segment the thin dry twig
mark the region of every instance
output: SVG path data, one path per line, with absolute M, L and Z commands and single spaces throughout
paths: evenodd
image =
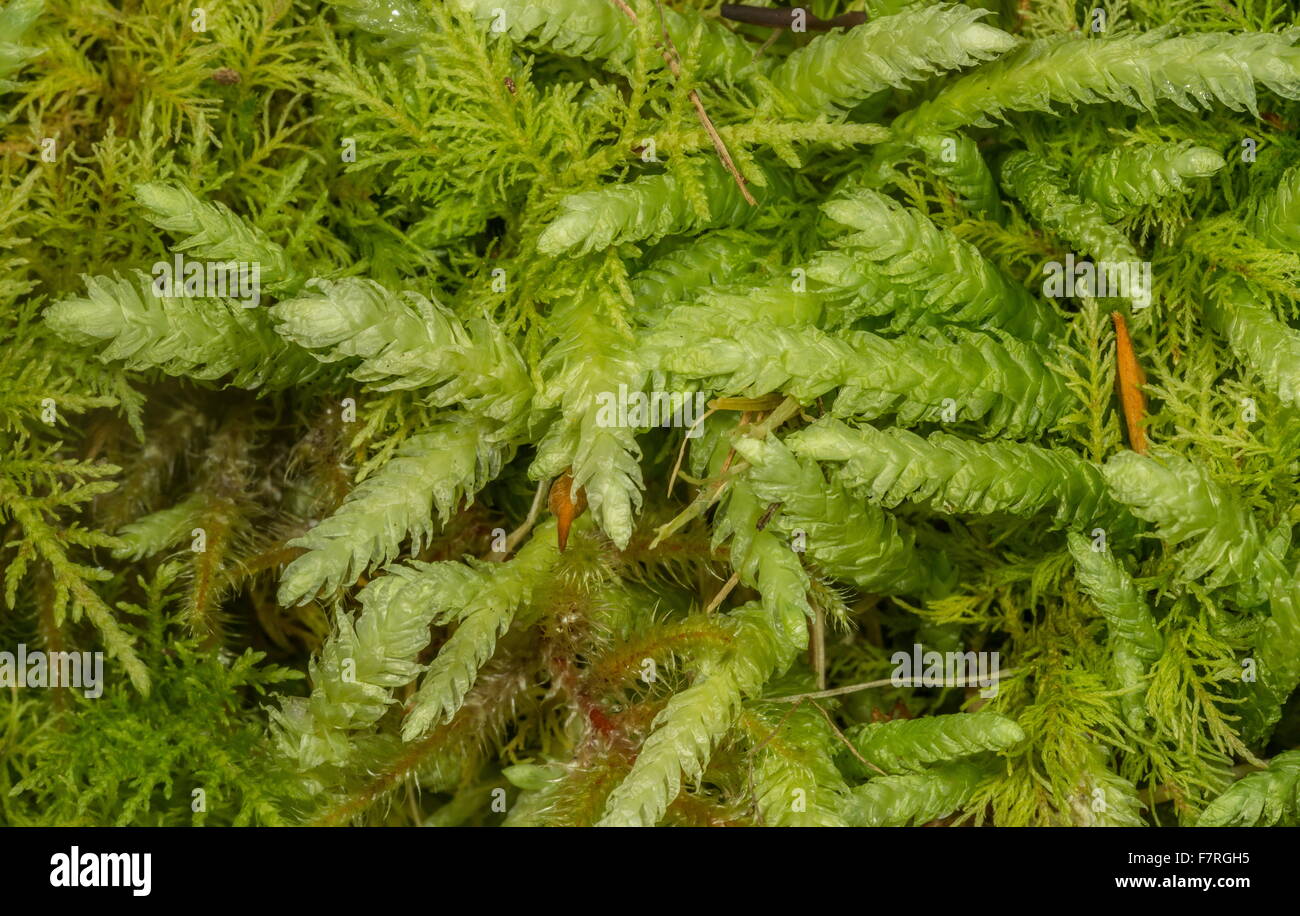
M 784 29 L 775 29 L 772 33 L 755 52 L 754 59 L 756 61 L 761 58 L 780 37 L 784 33 Z
M 974 676 L 966 678 L 944 679 L 941 684 L 927 684 L 920 678 L 893 679 L 889 678 L 814 692 L 778 697 L 763 697 L 766 702 L 800 702 L 806 699 L 818 699 L 843 695 L 867 689 L 891 686 L 929 686 L 962 687 L 976 685 L 983 679 L 996 681 L 1014 674 L 1016 669 L 1004 669 L 985 676 Z
M 812 664 L 816 677 L 816 683 L 818 690 L 826 690 L 826 682 L 825 612 L 818 603 L 814 608 L 813 629 L 811 635 L 811 648 Z
M 715 609 L 719 606 L 736 586 L 739 582 L 739 573 L 733 572 L 726 582 L 716 594 L 704 611 L 705 614 L 712 614 Z
M 888 775 L 882 768 L 866 759 L 836 725 L 826 710 L 813 699 L 809 699 L 810 703 L 820 712 L 839 740 L 847 747 L 852 755 L 864 766 L 874 770 L 880 775 Z
M 810 698 L 809 701 L 825 719 L 837 737 L 848 749 L 853 756 L 864 766 L 874 770 L 881 775 L 888 775 L 884 770 L 864 758 L 858 750 L 847 738 L 834 722 L 825 709 Z M 777 735 L 785 725 L 789 719 L 807 697 L 793 704 L 788 711 L 784 713 L 771 733 L 751 749 L 750 754 L 751 794 L 753 789 L 752 776 L 752 762 L 753 756 L 766 747 Z
M 549 491 L 551 480 L 547 478 L 540 481 L 528 514 L 522 523 L 507 536 L 504 550 L 498 555 L 494 555 L 494 559 L 502 561 L 511 554 L 522 540 L 529 532 L 535 523 L 546 495 Z
M 747 203 L 751 206 L 757 206 L 757 202 L 748 189 L 746 180 L 736 166 L 723 139 L 712 122 L 696 90 L 691 90 L 688 97 L 696 111 L 699 121 L 712 142 L 724 166 L 733 177 Z M 659 6 L 663 35 L 665 43 L 662 53 L 674 78 L 679 80 L 682 74 L 678 55 L 662 15 L 662 2 Z M 624 0 L 610 0 L 636 24 L 640 19 Z
M 739 581 L 739 573 L 734 571 L 727 581 L 711 601 L 704 611 L 707 615 L 715 610 L 737 585 Z M 774 502 L 768 506 L 764 514 L 756 524 L 756 530 L 761 531 L 765 528 L 781 504 L 780 502 Z
M 695 421 L 685 434 L 667 485 L 666 496 L 671 497 L 674 484 L 680 473 L 688 443 L 691 438 L 691 433 L 713 414 L 717 412 L 717 408 L 711 408 Z

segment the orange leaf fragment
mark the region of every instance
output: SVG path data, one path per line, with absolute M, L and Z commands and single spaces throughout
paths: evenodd
M 1127 430 L 1130 447 L 1139 454 L 1147 455 L 1148 445 L 1142 423 L 1146 415 L 1146 400 L 1142 388 L 1146 381 L 1145 374 L 1137 360 L 1124 316 L 1116 310 L 1112 315 L 1116 334 L 1117 384 L 1121 407 Z
M 577 490 L 576 501 L 572 498 L 573 480 L 571 473 L 565 472 L 554 483 L 549 491 L 548 506 L 557 519 L 557 535 L 558 549 L 562 552 L 566 549 L 568 537 L 573 520 L 580 516 L 587 508 L 585 493 L 581 488 Z

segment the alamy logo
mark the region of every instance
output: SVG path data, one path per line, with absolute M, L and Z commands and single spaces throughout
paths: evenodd
M 900 651 L 891 655 L 891 662 L 895 667 L 891 675 L 891 683 L 896 687 L 979 686 L 981 697 L 989 698 L 997 695 L 999 674 L 999 652 L 951 652 L 943 653 L 933 650 L 924 651 L 922 644 L 914 644 L 911 653 Z
M 189 260 L 176 252 L 172 262 L 158 261 L 152 266 L 153 290 L 161 298 L 218 298 L 239 301 L 244 308 L 256 308 L 260 303 L 260 263 L 239 261 L 215 262 Z
M 598 406 L 596 420 L 598 427 L 640 428 L 662 426 L 688 427 L 687 438 L 702 436 L 703 428 L 699 421 L 705 414 L 707 397 L 703 392 L 692 393 L 653 391 L 648 394 L 642 391 L 628 391 L 628 385 L 619 385 L 619 392 L 600 392 L 596 396 Z
M 1072 254 L 1067 254 L 1065 262 L 1051 261 L 1046 264 L 1043 285 L 1043 295 L 1050 298 L 1080 297 L 1123 297 L 1132 300 L 1134 309 L 1141 310 L 1151 304 L 1151 263 L 1145 261 L 1121 262 L 1076 260 Z
M 132 887 L 134 896 L 149 896 L 151 889 L 151 853 L 81 853 L 78 846 L 72 846 L 69 853 L 57 853 L 50 858 L 51 865 L 50 884 L 55 887 Z
M 83 689 L 86 697 L 93 700 L 102 695 L 103 652 L 46 652 L 39 650 L 28 651 L 26 645 L 19 643 L 16 652 L 0 651 L 0 687 L 74 687 Z

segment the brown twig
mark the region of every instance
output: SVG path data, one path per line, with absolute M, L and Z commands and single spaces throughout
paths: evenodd
M 810 644 L 812 666 L 816 676 L 816 685 L 818 690 L 826 690 L 825 612 L 819 604 L 814 609 L 813 629 L 810 635 Z
M 739 572 L 733 572 L 721 589 L 718 591 L 705 609 L 704 613 L 709 616 L 725 599 L 736 586 L 739 582 Z
M 693 423 L 684 437 L 667 485 L 666 497 L 671 497 L 674 483 L 680 473 L 688 443 L 691 437 L 691 433 L 710 416 L 718 410 L 715 408 L 711 408 Z
M 784 29 L 776 29 L 771 34 L 763 43 L 754 54 L 754 61 L 758 61 L 784 33 Z
M 899 679 L 888 678 L 879 680 L 808 693 L 776 697 L 765 697 L 764 702 L 800 702 L 806 699 L 817 699 L 838 696 L 869 689 L 892 686 L 932 686 L 926 683 L 920 678 L 905 678 Z M 941 684 L 933 686 L 963 687 L 979 682 L 965 678 L 945 678 Z M 1005 669 L 992 673 L 987 677 L 992 680 L 1000 680 L 1014 674 L 1014 669 Z
M 515 549 L 532 528 L 538 518 L 541 508 L 549 492 L 551 482 L 550 478 L 545 478 L 539 482 L 533 501 L 527 516 L 522 523 L 507 536 L 504 550 L 499 553 L 494 553 L 490 559 L 497 562 L 503 562 Z
M 688 97 L 696 111 L 699 121 L 712 142 L 724 166 L 733 177 L 747 203 L 751 206 L 757 206 L 757 202 L 748 189 L 746 180 L 737 168 L 724 141 L 710 119 L 697 91 L 691 90 Z M 662 16 L 662 5 L 660 2 L 661 24 L 665 44 L 662 53 L 674 78 L 681 79 L 680 59 Z M 624 0 L 610 0 L 636 24 L 640 19 Z
M 751 466 L 745 461 L 732 468 L 735 451 L 733 447 L 729 452 L 722 469 L 713 484 L 711 492 L 697 494 L 690 504 L 671 520 L 658 528 L 650 547 L 654 547 L 693 518 L 699 515 L 721 497 L 723 491 L 735 477 Z M 762 439 L 800 411 L 798 401 L 791 397 L 787 397 L 770 410 L 763 421 L 749 430 L 747 434 L 751 438 Z M 740 402 L 764 399 L 748 399 L 737 398 L 725 400 Z M 717 399 L 710 406 L 721 406 Z M 728 477 L 728 468 L 733 471 Z M 740 426 L 744 425 L 744 416 Z
M 827 722 L 840 741 L 844 743 L 852 755 L 863 765 L 874 770 L 881 775 L 887 775 L 884 770 L 864 758 L 858 750 L 835 724 L 825 709 L 813 700 L 807 700 L 814 706 Z M 803 697 L 793 704 L 790 708 L 781 718 L 774 729 L 760 742 L 750 750 L 750 759 L 775 739 L 790 717 L 808 697 Z
M 711 614 L 731 592 L 739 582 L 739 573 L 735 571 L 711 601 L 705 610 L 705 614 Z M 756 524 L 756 531 L 762 531 L 770 521 L 781 504 L 780 502 L 773 502 L 767 508 L 763 515 Z
M 848 749 L 855 758 L 864 766 L 874 770 L 880 775 L 888 775 L 881 767 L 867 760 L 837 726 L 826 710 L 812 698 L 808 700 L 821 714 L 837 737 Z

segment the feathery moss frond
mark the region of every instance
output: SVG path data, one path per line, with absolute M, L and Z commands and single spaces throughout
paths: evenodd
M 750 397 L 778 391 L 807 404 L 838 387 L 833 409 L 835 416 L 871 419 L 893 414 L 900 426 L 926 422 L 975 421 L 995 435 L 1031 436 L 1052 425 L 1064 411 L 1068 398 L 1061 380 L 1046 366 L 1043 353 L 1034 345 L 1011 338 L 996 339 L 984 334 L 949 332 L 947 340 L 942 336 L 887 339 L 866 331 L 833 335 L 806 327 L 784 328 L 754 322 L 725 338 L 706 339 L 684 347 L 672 345 L 673 337 L 655 345 L 661 369 L 686 378 L 709 378 L 711 389 Z
M 987 761 L 978 759 L 937 765 L 920 773 L 880 776 L 850 790 L 843 814 L 848 825 L 860 827 L 919 826 L 930 821 L 947 817 L 960 809 L 971 798 L 980 783 L 992 774 Z
M 925 215 L 874 192 L 861 189 L 848 198 L 828 202 L 823 208 L 831 220 L 858 231 L 836 241 L 852 254 L 875 264 L 890 281 L 914 291 L 921 298 L 930 320 L 1001 328 L 1016 336 L 1042 342 L 1062 336 L 1064 325 L 1050 307 L 1035 298 L 1022 286 L 1005 275 L 974 246 L 936 227 Z
M 675 168 L 663 173 L 641 177 L 633 181 L 567 196 L 560 201 L 561 213 L 545 229 L 537 241 L 539 252 L 552 256 L 564 254 L 580 255 L 628 242 L 655 242 L 668 235 L 694 232 L 702 229 L 742 226 L 760 214 L 766 198 L 779 192 L 774 180 L 764 176 L 756 182 L 758 206 L 750 205 L 723 165 L 715 158 L 674 164 Z M 696 209 L 679 173 L 689 170 L 703 193 L 703 209 Z
M 493 32 L 506 32 L 514 40 L 560 53 L 608 64 L 617 71 L 630 65 L 639 27 L 616 4 L 594 0 L 454 0 L 453 5 Z M 690 51 L 700 64 L 695 78 L 736 77 L 750 64 L 753 52 L 747 42 L 717 22 L 669 8 L 651 9 L 646 15 L 652 35 L 657 39 L 662 25 L 680 52 Z
M 1072 195 L 1066 189 L 1065 182 L 1049 164 L 1029 153 L 1012 153 L 1001 165 L 1001 182 L 1006 191 L 1023 203 L 1028 213 L 1039 223 L 1096 260 L 1116 264 L 1137 262 L 1139 258 L 1131 241 L 1119 230 L 1108 223 L 1100 206 Z
M 840 812 L 848 788 L 834 762 L 834 754 L 841 746 L 825 717 L 809 703 L 791 712 L 768 705 L 755 704 L 741 712 L 741 725 L 754 747 L 752 768 L 755 802 L 765 826 L 816 827 L 846 826 Z
M 478 416 L 498 421 L 504 426 L 497 438 L 507 440 L 518 433 L 534 389 L 521 356 L 499 327 L 485 317 L 461 323 L 447 308 L 414 292 L 396 296 L 375 282 L 349 278 L 337 281 L 311 280 L 306 294 L 277 304 L 270 311 L 280 334 L 328 363 L 358 357 L 360 362 L 350 375 L 381 390 L 428 389 L 427 400 L 434 407 L 461 405 Z
M 293 292 L 301 285 L 303 277 L 295 272 L 283 247 L 269 240 L 261 230 L 248 224 L 221 204 L 202 201 L 186 187 L 155 183 L 136 186 L 135 198 L 147 211 L 148 219 L 160 228 L 184 239 L 173 244 L 173 251 L 191 251 L 201 258 L 213 261 L 239 261 L 258 265 L 261 279 L 271 292 L 281 294 Z
M 784 102 L 801 115 L 832 114 L 855 105 L 881 89 L 898 88 L 945 70 L 952 70 L 989 60 L 1015 46 L 1015 38 L 982 21 L 988 11 L 942 3 L 928 6 L 918 4 L 893 15 L 874 18 L 866 24 L 844 31 L 829 31 L 789 55 L 770 75 Z
M 1268 194 L 1261 198 L 1249 222 L 1249 227 L 1262 241 L 1273 247 L 1289 251 L 1300 251 L 1300 168 L 1293 168 L 1284 173 L 1276 187 Z
M 340 611 L 335 617 L 335 629 L 310 668 L 312 692 L 308 698 L 286 697 L 272 714 L 281 748 L 303 770 L 346 763 L 353 751 L 354 733 L 373 725 L 392 706 L 392 689 L 414 682 L 421 669 L 417 659 L 429 642 L 429 625 L 468 601 L 481 581 L 471 569 L 457 563 L 396 566 L 359 592 L 361 611 L 354 620 Z
M 1004 222 L 1005 214 L 994 178 L 976 142 L 965 133 L 950 134 L 928 134 L 917 138 L 917 143 L 925 155 L 927 166 L 954 191 L 967 211 L 976 216 Z
M 264 313 L 225 299 L 160 297 L 149 277 L 137 270 L 134 281 L 117 277 L 85 277 L 86 297 L 67 298 L 53 304 L 45 312 L 46 323 L 69 344 L 103 347 L 99 357 L 103 362 L 121 360 L 127 369 L 158 369 L 170 375 L 213 381 L 230 375 L 230 384 L 245 388 L 280 389 L 305 382 L 319 371 L 311 358 L 276 335 Z
M 1031 437 L 1056 423 L 1069 400 L 1063 381 L 1049 366 L 1043 350 L 1033 344 L 1006 337 L 954 331 L 921 339 L 902 338 L 890 341 L 864 331 L 843 335 L 863 361 L 870 360 L 888 379 L 884 384 L 853 378 L 840 390 L 832 411 L 836 416 L 872 419 L 893 411 L 898 425 L 909 426 L 921 421 L 959 422 L 976 421 L 989 432 L 1015 437 Z
M 1255 577 L 1254 561 L 1262 543 L 1254 515 L 1238 495 L 1216 484 L 1202 467 L 1174 454 L 1159 453 L 1148 456 L 1126 451 L 1111 457 L 1102 469 L 1113 497 L 1142 519 L 1156 525 L 1159 537 L 1171 546 L 1191 541 L 1179 552 L 1180 574 L 1186 582 L 1204 578 L 1211 587 L 1244 586 L 1247 595 L 1258 594 L 1250 586 Z
M 1071 532 L 1068 541 L 1079 584 L 1106 618 L 1117 681 L 1127 692 L 1121 697 L 1126 719 L 1132 727 L 1141 731 L 1146 717 L 1143 706 L 1146 689 L 1145 678 L 1149 667 L 1163 652 L 1164 645 L 1149 606 L 1129 575 L 1117 561 L 1104 543 L 1087 538 L 1077 532 Z
M 923 772 L 928 765 L 1010 748 L 1025 740 L 1024 731 L 1011 719 L 991 711 L 890 720 L 857 726 L 845 733 L 848 740 L 868 763 L 891 775 Z M 849 776 L 861 779 L 871 777 L 874 773 L 851 755 L 843 754 L 840 761 Z
M 698 288 L 719 287 L 733 282 L 749 269 L 758 252 L 758 238 L 737 230 L 717 230 L 701 234 L 689 243 L 656 258 L 629 280 L 634 297 L 641 308 L 650 309 L 681 302 Z
M 635 513 L 640 509 L 642 481 L 635 427 L 621 423 L 616 411 L 609 408 L 623 392 L 639 392 L 644 386 L 646 373 L 631 345 L 630 335 L 580 298 L 574 297 L 558 305 L 550 317 L 557 341 L 539 366 L 545 380 L 537 401 L 540 408 L 558 407 L 560 414 L 540 441 L 529 474 L 538 481 L 556 477 L 571 469 L 573 495 L 581 489 L 600 527 L 620 548 L 627 545 L 632 535 Z
M 1256 559 L 1259 583 L 1268 607 L 1268 616 L 1260 622 L 1251 644 L 1252 658 L 1256 662 L 1255 681 L 1249 684 L 1241 729 L 1246 741 L 1261 740 L 1281 717 L 1283 707 L 1300 684 L 1300 562 L 1286 560 L 1291 544 L 1290 524 L 1283 523 L 1265 540 Z
M 4 574 L 5 604 L 13 608 L 19 583 L 34 559 L 49 565 L 52 578 L 50 613 L 55 623 L 61 623 L 70 610 L 72 619 L 84 616 L 98 629 L 110 656 L 122 665 L 135 688 L 147 695 L 151 681 L 148 670 L 134 647 L 134 640 L 91 584 L 112 578 L 108 571 L 79 562 L 70 555 L 70 547 L 118 547 L 118 540 L 74 524 L 63 528 L 57 524 L 57 510 L 73 508 L 116 486 L 112 481 L 100 479 L 117 473 L 120 469 L 112 465 L 63 462 L 48 467 L 49 486 L 58 478 L 71 478 L 75 484 L 48 494 L 37 492 L 35 481 L 26 475 L 12 475 L 14 459 L 6 455 L 7 474 L 0 477 L 0 519 L 17 523 L 19 536 L 4 546 L 17 548 Z
M 1002 442 L 974 442 L 942 433 L 933 433 L 927 440 L 903 429 L 878 430 L 866 425 L 856 429 L 827 417 L 785 439 L 794 454 L 824 462 L 845 462 L 836 472 L 836 479 L 848 487 L 866 489 L 873 501 L 890 508 L 905 500 L 928 502 L 946 512 L 988 514 L 1003 512 L 1025 515 L 1050 509 L 1056 527 L 1098 524 L 1123 525 L 1123 512 L 1110 498 L 1100 469 L 1064 449 L 1046 449 L 1026 444 Z
M 1106 219 L 1117 220 L 1133 215 L 1141 208 L 1155 205 L 1165 199 L 1188 189 L 1190 179 L 1209 178 L 1225 166 L 1225 160 L 1214 150 L 1195 145 L 1190 141 L 1184 141 L 1121 148 L 1091 161 L 1083 168 L 1075 182 L 1080 196 L 1098 205 Z
M 746 479 L 761 502 L 781 504 L 780 512 L 770 524 L 788 538 L 797 530 L 804 534 L 808 555 L 829 574 L 869 591 L 904 594 L 938 594 L 950 587 L 953 574 L 945 556 L 926 552 L 915 545 L 912 533 L 904 530 L 887 512 L 849 496 L 838 484 L 827 482 L 816 462 L 798 460 L 784 445 L 775 440 L 737 439 L 736 451 L 753 465 Z
M 1292 407 L 1300 406 L 1300 332 L 1281 321 L 1242 281 L 1234 279 L 1209 290 L 1204 303 L 1204 312 L 1209 324 L 1223 336 L 1242 362 L 1258 374 L 1265 385 L 1282 403 Z
M 1200 815 L 1196 825 L 1204 827 L 1243 827 L 1284 825 L 1295 826 L 1300 818 L 1300 751 L 1290 751 L 1278 755 L 1271 760 L 1267 769 L 1246 775 L 1208 805 Z
M 281 577 L 278 598 L 286 607 L 310 598 L 321 590 L 329 593 L 375 566 L 392 560 L 408 536 L 416 550 L 434 534 L 433 510 L 444 519 L 498 473 L 505 455 L 490 443 L 491 423 L 454 416 L 434 428 L 411 438 L 379 471 L 359 484 L 335 513 L 289 544 L 308 550 L 288 565 Z
M 498 640 L 510 626 L 519 608 L 528 601 L 533 591 L 551 572 L 559 557 L 554 521 L 548 521 L 535 529 L 529 541 L 515 556 L 501 564 L 486 565 L 477 570 L 473 587 L 462 586 L 462 592 L 468 599 L 450 608 L 459 624 L 432 662 L 411 702 L 402 726 L 403 741 L 420 739 L 433 725 L 450 720 L 460 708 L 480 669 L 494 651 Z
M 191 532 L 198 520 L 203 501 L 201 495 L 195 494 L 175 506 L 148 514 L 124 526 L 117 534 L 123 544 L 113 551 L 116 558 L 139 559 L 156 554 L 179 543 L 184 539 L 191 537 Z
M 1171 36 L 1167 28 L 1148 32 L 1087 39 L 1074 35 L 1037 40 L 957 80 L 930 100 L 909 111 L 894 123 L 895 132 L 950 131 L 971 125 L 992 126 L 994 119 L 1016 111 L 1051 111 L 1056 104 L 1079 105 L 1111 100 L 1153 112 L 1159 102 L 1168 102 L 1190 111 L 1217 103 L 1235 111 L 1256 112 L 1256 81 L 1284 98 L 1300 98 L 1300 49 L 1293 47 L 1297 36 L 1287 33 L 1205 33 Z
M 771 615 L 778 632 L 800 647 L 807 645 L 807 623 L 814 615 L 807 596 L 810 586 L 809 577 L 791 546 L 765 528 L 759 529 L 766 512 L 743 477 L 732 484 L 714 531 L 714 548 L 729 538 L 728 555 L 732 566 L 742 583 L 759 591 L 764 609 Z
M 735 626 L 735 640 L 732 646 L 718 657 L 707 660 L 690 687 L 673 695 L 658 716 L 628 775 L 610 795 L 599 826 L 651 826 L 659 822 L 667 808 L 682 789 L 682 780 L 699 781 L 715 747 L 736 720 L 743 699 L 757 696 L 767 679 L 790 665 L 796 647 L 778 634 L 768 613 L 755 605 L 747 605 L 729 615 Z
M 28 62 L 42 53 L 42 49 L 24 46 L 21 42 L 43 9 L 45 0 L 10 0 L 0 12 L 0 92 L 11 90 L 17 86 L 17 82 L 9 78 Z

